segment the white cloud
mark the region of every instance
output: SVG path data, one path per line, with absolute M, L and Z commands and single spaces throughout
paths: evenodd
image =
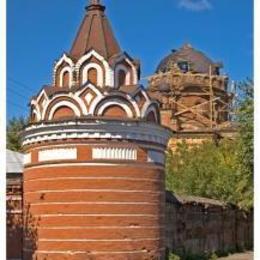
M 179 7 L 182 8 L 192 11 L 197 11 L 197 12 L 211 9 L 212 7 L 212 6 L 209 0 L 180 0 L 179 3 Z

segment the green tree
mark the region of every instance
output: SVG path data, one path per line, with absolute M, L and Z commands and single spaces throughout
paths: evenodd
M 233 203 L 237 203 L 237 196 L 234 192 L 236 189 L 236 166 L 235 141 L 227 140 L 223 140 L 216 146 L 215 142 L 210 140 L 203 143 L 189 148 L 186 143 L 179 144 L 175 152 L 169 151 L 167 165 L 166 185 L 167 189 L 175 192 L 181 194 L 199 196 L 225 201 Z
M 15 117 L 8 121 L 7 128 L 7 149 L 20 152 L 21 150 L 22 141 L 21 138 L 21 132 L 27 124 L 28 123 L 27 119 L 23 118 L 24 117 L 16 118 Z
M 239 130 L 238 147 L 237 154 L 238 172 L 238 176 L 239 182 L 237 187 L 237 191 L 240 195 L 239 206 L 243 208 L 248 208 L 253 207 L 253 187 L 254 165 L 254 88 L 253 83 L 250 79 L 240 83 L 239 88 L 241 95 L 239 101 L 237 115 L 237 120 L 239 124 Z
M 171 191 L 181 194 L 200 196 L 221 200 L 227 202 L 233 203 L 244 209 L 250 209 L 253 205 L 253 170 L 254 166 L 253 157 L 253 113 L 254 109 L 253 104 L 253 85 L 252 81 L 248 80 L 239 84 L 240 96 L 235 120 L 238 122 L 238 134 L 236 140 L 231 140 L 223 139 L 217 144 L 213 141 L 208 140 L 200 145 L 189 147 L 184 143 L 178 145 L 176 151 L 169 151 L 166 168 L 166 187 Z

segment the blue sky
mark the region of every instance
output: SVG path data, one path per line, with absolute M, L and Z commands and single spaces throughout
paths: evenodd
M 171 49 L 176 49 L 188 42 L 194 47 L 204 52 L 215 61 L 222 61 L 224 65 L 224 72 L 228 74 L 231 79 L 239 81 L 252 76 L 253 72 L 253 0 L 247 0 L 112 0 L 104 0 L 103 2 L 107 7 L 106 13 L 111 21 L 114 32 L 122 48 L 134 58 L 140 58 L 143 78 L 152 74 L 163 57 L 170 53 Z M 84 7 L 88 0 L 9 0 L 7 4 L 7 108 L 8 118 L 28 114 L 27 105 L 31 96 L 35 94 L 41 89 L 42 85 L 51 83 L 52 77 L 52 69 L 54 61 L 60 57 L 64 51 L 69 51 L 71 45 L 84 14 Z

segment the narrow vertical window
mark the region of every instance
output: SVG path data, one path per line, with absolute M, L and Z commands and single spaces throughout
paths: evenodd
M 62 82 L 62 86 L 65 87 L 69 87 L 70 76 L 68 71 L 66 71 L 63 73 Z
M 119 70 L 118 77 L 118 85 L 119 87 L 125 85 L 126 83 L 126 74 L 124 70 Z
M 97 85 L 97 70 L 94 68 L 90 68 L 88 71 L 88 78 L 87 76 L 89 83 L 90 81 L 93 85 Z

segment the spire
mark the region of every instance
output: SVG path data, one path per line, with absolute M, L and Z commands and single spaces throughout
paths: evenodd
M 100 5 L 100 0 L 90 0 L 89 2 L 91 3 L 88 5 Z
M 108 19 L 104 13 L 106 7 L 102 5 L 100 0 L 90 0 L 89 4 L 86 8 L 86 14 L 80 27 L 70 52 L 71 55 L 76 58 L 79 58 L 91 49 L 95 50 L 105 58 L 108 59 L 113 55 L 121 52 L 119 45 L 115 38 Z

